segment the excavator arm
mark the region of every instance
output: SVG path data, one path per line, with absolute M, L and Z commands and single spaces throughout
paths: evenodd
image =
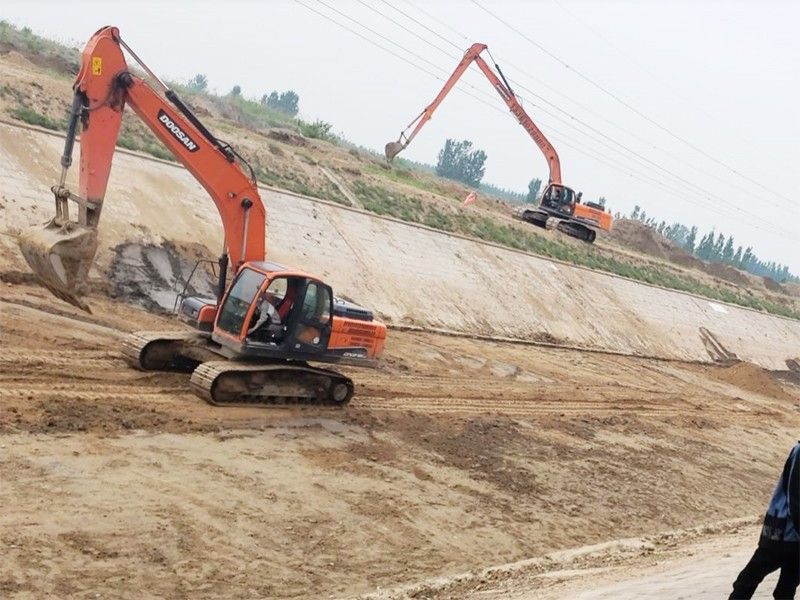
M 33 229 L 20 237 L 20 247 L 28 263 L 43 283 L 58 297 L 87 310 L 80 296 L 86 292 L 88 272 L 97 249 L 97 230 L 125 104 L 129 105 L 137 115 L 209 193 L 219 212 L 224 230 L 225 246 L 221 263 L 232 262 L 235 271 L 245 262 L 263 260 L 265 256 L 266 213 L 253 176 L 246 175 L 236 160 L 238 156 L 232 148 L 214 137 L 173 91 L 168 88 L 147 68 L 121 39 L 117 27 L 104 27 L 94 34 L 83 51 L 80 71 L 73 86 L 75 93 L 62 162 L 60 183 L 52 188 L 55 196 L 56 216 L 42 228 Z M 72 151 L 79 121 L 83 127 L 80 137 L 80 168 L 77 195 L 65 187 L 66 173 L 72 162 Z M 129 70 L 123 52 L 124 47 L 162 91 L 157 91 L 143 78 Z M 70 217 L 70 201 L 77 205 L 77 215 Z M 170 208 L 164 205 L 164 218 L 168 219 Z M 221 293 L 225 286 L 222 280 L 219 287 Z
M 470 65 L 474 62 L 496 90 L 518 121 L 532 138 L 547 160 L 549 169 L 549 184 L 561 184 L 561 172 L 560 161 L 556 150 L 520 104 L 497 64 L 495 64 L 499 77 L 479 55 L 488 48 L 485 44 L 475 43 L 466 52 L 456 68 L 434 100 L 417 116 L 401 134 L 397 141 L 388 143 L 385 148 L 386 157 L 390 161 L 400 152 L 407 147 L 422 128 L 431 118 L 434 112 Z M 413 127 L 411 134 L 406 133 Z

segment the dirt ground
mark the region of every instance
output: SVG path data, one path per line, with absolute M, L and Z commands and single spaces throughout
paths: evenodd
M 0 598 L 493 598 L 636 597 L 644 589 L 666 598 L 700 590 L 700 574 L 686 570 L 698 559 L 721 575 L 710 590 L 719 598 L 751 548 L 773 482 L 800 425 L 800 375 L 787 371 L 768 372 L 750 363 L 717 366 L 475 340 L 432 333 L 392 330 L 383 366 L 374 371 L 349 370 L 357 385 L 355 400 L 346 409 L 211 408 L 188 391 L 188 375 L 138 372 L 124 365 L 119 340 L 130 330 L 180 328 L 162 309 L 171 307 L 175 275 L 164 237 L 150 240 L 142 222 L 163 221 L 162 199 L 180 207 L 185 189 L 156 173 L 152 174 L 132 180 L 137 211 L 150 200 L 160 204 L 144 219 L 105 220 L 102 230 L 115 244 L 145 237 L 148 245 L 106 246 L 103 259 L 113 275 L 91 295 L 92 316 L 57 301 L 35 285 L 16 253 L 13 232 L 49 213 L 49 201 L 0 193 L 0 523 Z M 206 107 L 213 128 L 233 135 L 259 165 L 277 173 L 291 173 L 312 189 L 344 194 L 359 178 L 446 208 L 466 195 L 459 186 L 432 181 L 394 182 L 374 160 L 321 142 L 241 131 Z M 57 121 L 62 118 L 70 95 L 71 78 L 34 65 L 12 52 L 0 59 L 0 110 L 26 105 Z M 658 263 L 717 285 L 732 274 L 700 272 L 694 262 L 635 230 L 624 240 L 600 239 L 596 251 L 637 265 Z M 52 181 L 58 158 L 20 143 L 10 144 L 25 166 L 13 177 L 27 191 L 31 180 Z M 188 208 L 169 228 L 205 245 L 219 232 L 205 205 Z M 501 223 L 512 222 L 506 205 L 482 199 L 475 209 Z M 766 294 L 763 282 L 731 281 Z M 187 257 L 203 254 L 201 247 L 181 246 Z M 675 578 L 688 582 L 682 589 L 668 586 Z
M 769 373 L 751 365 L 720 367 L 486 342 L 430 334 L 393 331 L 385 364 L 377 371 L 353 371 L 357 393 L 348 409 L 221 409 L 208 406 L 187 391 L 187 375 L 140 373 L 125 366 L 118 349 L 120 336 L 133 329 L 170 329 L 176 322 L 95 294 L 91 316 L 56 301 L 19 277 L 0 284 L 0 486 L 1 595 L 5 597 L 344 598 L 587 545 L 756 515 L 762 510 L 800 420 L 800 382 L 789 372 Z
M 629 538 L 551 553 L 544 556 L 460 574 L 435 578 L 400 588 L 386 590 L 362 596 L 360 600 L 390 600 L 404 598 L 491 600 L 608 600 L 650 598 L 686 598 L 708 600 L 728 597 L 733 581 L 752 555 L 761 526 L 752 519 L 737 519 L 691 529 L 668 531 L 640 538 Z M 766 577 L 754 596 L 757 600 L 770 598 L 778 576 L 777 572 Z

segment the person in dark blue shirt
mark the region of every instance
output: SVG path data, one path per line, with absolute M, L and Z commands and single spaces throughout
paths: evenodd
M 757 587 L 766 575 L 780 569 L 780 573 L 773 597 L 780 600 L 793 600 L 800 580 L 800 441 L 789 454 L 765 515 L 757 549 L 734 583 L 729 600 L 741 600 L 751 598 Z

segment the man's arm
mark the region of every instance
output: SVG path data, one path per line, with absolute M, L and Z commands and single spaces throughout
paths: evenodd
M 267 299 L 263 299 L 259 308 L 259 317 L 256 322 L 252 327 L 248 329 L 248 334 L 251 334 L 259 328 L 270 318 L 270 314 L 267 309 L 267 305 L 271 307 L 271 305 Z
M 800 443 L 798 443 L 791 452 L 784 471 L 786 484 L 787 488 L 785 489 L 789 505 L 789 516 L 796 530 L 800 533 L 800 463 Z M 788 473 L 785 472 L 788 467 Z

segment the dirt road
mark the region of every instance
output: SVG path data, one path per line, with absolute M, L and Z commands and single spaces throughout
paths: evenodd
M 355 371 L 357 395 L 348 409 L 220 409 L 208 406 L 186 391 L 186 375 L 139 373 L 124 366 L 117 343 L 127 330 L 174 328 L 174 322 L 98 295 L 90 298 L 96 314 L 86 315 L 53 300 L 39 287 L 0 283 L 0 502 L 7 508 L 0 516 L 4 560 L 0 566 L 0 595 L 7 597 L 237 597 L 343 597 L 608 540 L 758 513 L 770 491 L 777 465 L 796 436 L 800 391 L 788 373 L 769 373 L 746 363 L 727 368 L 468 340 L 430 334 L 394 332 L 384 367 L 377 371 Z
M 434 600 L 560 600 L 567 598 L 576 600 L 665 599 L 705 600 L 725 598 L 730 594 L 733 580 L 752 555 L 760 527 L 750 519 L 741 519 L 688 530 L 665 532 L 642 538 L 625 539 L 552 553 L 544 556 L 461 574 L 430 579 L 398 589 L 382 591 L 362 596 L 360 600 L 390 600 L 421 597 Z M 770 598 L 778 576 L 777 572 L 766 577 L 754 596 L 757 600 Z

